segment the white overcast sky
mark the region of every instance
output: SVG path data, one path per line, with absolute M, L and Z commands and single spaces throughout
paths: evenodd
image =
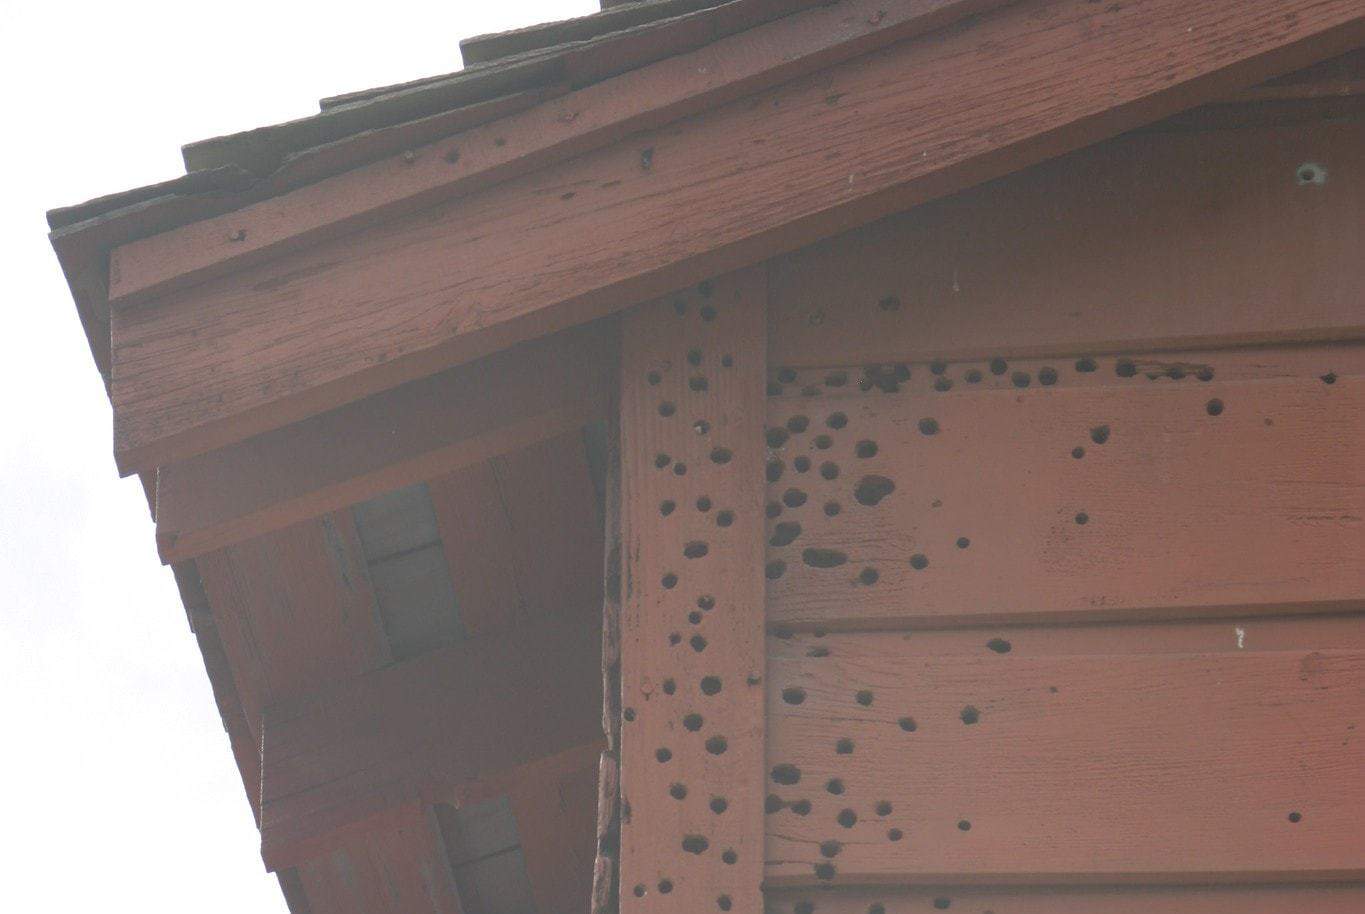
M 0 909 L 11 911 L 285 912 L 274 878 L 263 871 L 252 817 L 171 574 L 157 560 L 145 500 L 135 479 L 119 480 L 111 459 L 111 413 L 55 257 L 46 240 L 44 210 L 180 175 L 180 144 L 314 113 L 320 97 L 458 69 L 461 37 L 592 12 L 597 0 L 338 2 L 237 0 L 209 3 L 90 0 L 0 0 L 0 83 L 6 92 L 0 130 L 0 599 L 0 783 L 6 788 L 0 821 Z

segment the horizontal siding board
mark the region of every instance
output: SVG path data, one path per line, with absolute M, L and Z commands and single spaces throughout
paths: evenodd
M 789 889 L 768 894 L 768 914 L 930 914 L 943 910 L 973 914 L 1286 914 L 1291 911 L 1318 914 L 1354 914 L 1365 909 L 1365 885 L 1341 885 L 1230 887 L 1213 886 L 1183 887 L 1032 888 L 1028 889 L 964 887 L 959 886 L 928 889 L 855 889 L 819 892 Z
M 771 364 L 797 366 L 1181 347 L 1360 337 L 1365 329 L 1359 294 L 1365 238 L 1365 119 L 1276 127 L 1127 135 L 847 233 L 775 260 L 770 328 Z M 1327 183 L 1301 183 L 1297 172 L 1307 162 L 1326 169 Z
M 1210 357 L 1213 379 L 1200 382 L 1192 366 L 1182 380 L 1117 377 L 1112 371 L 1078 372 L 1067 362 L 1057 363 L 1057 383 L 1040 387 L 1037 363 L 1012 363 L 997 377 L 981 362 L 982 382 L 965 384 L 961 366 L 949 365 L 941 376 L 917 363 L 895 394 L 859 391 L 855 369 L 844 386 L 769 398 L 770 459 L 781 464 L 769 482 L 768 623 L 802 627 L 856 627 L 1214 614 L 1358 608 L 1365 597 L 1365 467 L 1358 457 L 1365 438 L 1365 388 L 1360 347 L 1313 347 L 1290 355 L 1274 350 L 1247 350 Z M 875 505 L 859 503 L 860 485 L 888 479 L 895 488 Z M 1032 378 L 1027 388 L 1015 389 L 1009 380 L 1022 369 Z M 957 379 L 946 394 L 933 390 L 937 378 Z M 1151 360 L 1151 364 L 1188 364 L 1172 354 Z
M 1217 653 L 1186 653 L 1162 645 L 1146 652 L 1051 654 L 1045 650 L 996 653 L 981 643 L 970 653 L 926 654 L 900 633 L 837 633 L 805 641 L 826 649 L 814 655 L 779 639 L 769 658 L 769 788 L 783 806 L 767 816 L 767 877 L 770 883 L 823 881 L 816 865 L 833 864 L 833 883 L 1073 882 L 1240 882 L 1333 880 L 1365 876 L 1365 794 L 1358 726 L 1365 714 L 1365 651 L 1354 649 L 1223 650 Z M 1330 629 L 1301 636 L 1331 647 Z M 779 765 L 796 766 L 798 782 L 778 770 Z M 801 799 L 812 805 L 804 816 L 791 807 Z

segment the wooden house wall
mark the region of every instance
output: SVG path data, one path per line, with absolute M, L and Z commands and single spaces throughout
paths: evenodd
M 1365 358 L 1359 251 L 1365 250 L 1365 124 L 1348 121 L 1148 132 L 1125 137 L 842 236 L 774 262 L 770 275 L 767 425 L 767 786 L 765 886 L 772 911 L 837 914 L 933 911 L 1352 911 L 1365 905 L 1365 763 L 1358 729 L 1365 720 L 1365 460 Z
M 608 749 L 621 756 L 621 794 L 607 785 L 608 813 L 620 813 L 621 910 L 929 911 L 1344 911 L 1365 906 L 1360 745 L 1365 536 L 1361 452 L 1365 365 L 1360 282 L 1365 134 L 1360 121 L 1251 121 L 1213 129 L 1200 122 L 1134 133 L 638 308 L 624 316 L 620 487 L 622 632 L 609 631 Z M 554 400 L 555 416 L 453 473 L 412 465 L 401 488 L 355 504 L 342 486 L 291 502 L 291 513 L 316 515 L 194 558 L 208 606 L 192 613 L 246 785 L 294 911 L 516 912 L 529 896 L 539 914 L 585 911 L 596 851 L 617 855 L 610 821 L 594 842 L 600 681 L 596 675 L 603 543 L 601 441 L 578 428 L 588 411 Z M 483 660 L 507 673 L 488 687 L 512 701 L 550 694 L 570 709 L 493 745 L 555 733 L 554 753 L 452 785 L 448 743 L 466 732 L 424 706 L 430 682 L 455 695 L 462 666 Z M 228 506 L 194 529 L 213 543 L 244 509 Z M 407 703 L 413 712 L 391 721 L 360 682 Z M 385 733 L 442 735 L 396 754 Z M 272 460 L 295 453 L 284 432 Z

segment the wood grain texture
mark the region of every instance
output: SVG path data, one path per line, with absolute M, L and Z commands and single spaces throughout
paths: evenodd
M 157 465 L 277 427 L 375 392 L 801 245 L 1105 138 L 1238 88 L 1349 49 L 1365 38 L 1365 15 L 1355 0 L 1250 0 L 1233 5 L 1164 0 L 1104 7 L 1078 0 L 1030 0 L 1001 8 L 964 25 L 890 47 L 665 128 L 639 134 L 567 162 L 141 306 L 115 310 L 112 322 L 116 454 L 125 470 Z
M 608 322 L 574 329 L 512 349 L 211 452 L 161 467 L 157 472 L 157 542 L 163 561 L 177 561 L 275 530 L 425 479 L 432 478 L 579 427 L 603 414 L 616 340 L 614 324 Z
M 642 306 L 624 316 L 621 376 L 621 506 L 623 598 L 621 622 L 621 811 L 620 902 L 622 912 L 756 911 L 761 907 L 763 742 L 762 434 L 766 281 L 763 269 L 752 269 L 708 283 L 697 290 Z
M 840 10 L 816 10 L 755 28 L 748 27 L 820 0 L 747 0 L 718 15 L 714 9 L 700 15 L 710 20 L 688 30 L 680 53 L 488 123 L 420 145 L 231 212 L 117 247 L 110 257 L 110 301 L 139 301 L 244 267 L 358 227 L 477 190 L 734 99 L 1000 5 L 1001 0 L 915 0 L 884 11 L 868 0 L 853 0 Z M 630 65 L 617 53 L 608 64 L 621 69 Z
M 1365 875 L 1365 773 L 1358 728 L 1365 710 L 1365 656 L 1358 631 L 1341 646 L 1332 642 L 1333 625 L 1318 633 L 1306 620 L 1279 635 L 1294 649 L 1235 648 L 1230 638 L 1217 653 L 1198 653 L 1161 643 L 1109 653 L 1050 653 L 1047 632 L 1035 636 L 1033 648 L 1000 652 L 978 637 L 969 649 L 930 654 L 912 646 L 916 638 L 887 633 L 833 633 L 823 638 L 774 639 L 769 659 L 769 788 L 782 802 L 768 817 L 767 883 L 795 882 L 951 884 L 965 882 L 1256 882 L 1358 879 Z M 1110 639 L 1137 641 L 1144 632 L 1119 630 Z
M 1354 914 L 1365 907 L 1365 885 L 1318 885 L 1314 886 L 1202 887 L 1130 887 L 990 888 L 954 886 L 931 889 L 854 889 L 815 892 L 793 888 L 769 894 L 767 911 L 774 914 L 928 914 L 942 910 L 994 914 L 1284 914 L 1293 910 L 1320 914 Z
M 290 865 L 327 845 L 329 833 L 405 805 L 439 799 L 461 782 L 477 780 L 599 738 L 600 679 L 597 658 L 598 631 L 595 626 L 547 620 L 531 631 L 509 631 L 455 644 L 346 682 L 325 693 L 270 708 L 263 754 L 262 853 L 270 867 Z
M 1350 338 L 1365 335 L 1360 251 L 1365 245 L 1365 119 L 1227 130 L 1131 134 L 921 207 L 780 258 L 774 263 L 770 337 L 771 363 L 796 367 L 954 358 L 978 358 Z M 1321 168 L 1325 184 L 1300 177 L 1305 164 Z
M 810 627 L 918 626 L 984 622 L 1199 615 L 1360 607 L 1365 599 L 1365 474 L 1359 455 L 1365 436 L 1365 350 L 1356 345 L 1285 350 L 1253 350 L 997 363 L 949 363 L 778 375 L 769 407 L 769 623 Z

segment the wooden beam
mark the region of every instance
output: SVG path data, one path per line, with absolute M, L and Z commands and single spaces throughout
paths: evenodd
M 761 909 L 763 693 L 763 494 L 762 490 L 766 272 L 761 266 L 724 277 L 688 295 L 666 298 L 629 312 L 624 319 L 620 409 L 622 590 L 620 679 L 621 705 L 620 789 L 621 797 L 620 895 L 622 912 L 757 911 Z
M 1262 634 L 1249 619 L 1239 643 L 1235 625 L 1224 624 L 1216 651 L 1198 653 L 1199 628 L 1152 645 L 1122 626 L 1090 631 L 1090 649 L 1052 650 L 1050 632 L 1001 632 L 1011 648 L 970 633 L 932 655 L 911 638 L 877 632 L 770 639 L 768 755 L 771 793 L 765 884 L 901 884 L 1210 883 L 1360 881 L 1365 877 L 1365 789 L 1353 727 L 1365 710 L 1365 636 L 1356 618 L 1353 634 L 1330 618 L 1324 631 L 1305 619 Z
M 142 301 L 339 234 L 360 225 L 414 210 L 508 179 L 771 86 L 1000 5 L 1004 0 L 913 0 L 876 15 L 875 3 L 855 2 L 848 9 L 816 11 L 743 31 L 749 26 L 812 5 L 821 0 L 744 0 L 721 12 L 713 9 L 692 13 L 700 28 L 685 29 L 690 43 L 707 42 L 718 33 L 742 32 L 573 92 L 559 99 L 231 212 L 125 245 L 111 256 L 110 302 Z M 521 40 L 527 29 L 503 37 Z
M 770 623 L 809 627 L 916 627 L 1015 621 L 1228 614 L 1243 606 L 1261 613 L 1360 608 L 1365 597 L 1365 575 L 1355 557 L 1365 553 L 1365 491 L 1358 454 L 1365 441 L 1365 346 L 1335 345 L 1284 349 L 1245 349 L 1141 356 L 902 365 L 865 373 L 857 367 L 797 374 L 770 403 L 768 610 Z
M 597 765 L 592 763 L 559 779 L 541 780 L 524 779 L 513 788 L 510 797 L 528 875 L 538 911 L 582 912 L 588 910 L 596 849 L 595 832 L 597 789 Z
M 271 869 L 295 864 L 330 846 L 335 834 L 392 815 L 409 804 L 440 801 L 461 783 L 480 780 L 504 770 L 584 744 L 599 744 L 600 686 L 597 627 L 550 618 L 535 626 L 458 643 L 343 683 L 324 693 L 274 705 L 266 712 L 262 776 L 262 854 Z
M 472 638 L 517 625 L 537 624 L 539 619 L 581 611 L 583 624 L 595 624 L 600 613 L 602 533 L 582 430 L 576 430 L 428 483 L 463 628 Z
M 575 429 L 602 416 L 615 348 L 615 324 L 607 322 L 572 329 L 371 397 L 272 432 L 161 468 L 157 475 L 157 543 L 164 562 L 178 561 L 345 507 L 390 490 L 444 474 Z
M 672 126 L 640 134 L 532 175 L 299 252 L 113 315 L 115 450 L 124 471 L 166 462 L 289 422 L 345 402 L 803 244 L 1138 126 L 1229 91 L 1342 51 L 1365 40 L 1365 16 L 1356 0 L 1270 0 L 1193 6 L 1182 0 L 1100 7 L 1080 0 L 1030 0 L 999 9 L 958 28 L 907 41 Z

